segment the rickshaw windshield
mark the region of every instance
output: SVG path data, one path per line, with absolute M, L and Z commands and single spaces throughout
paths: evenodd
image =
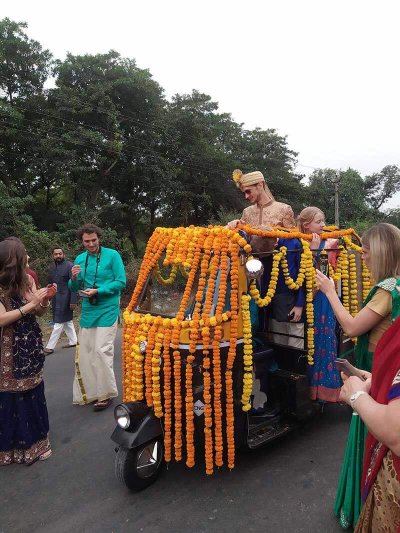
M 149 276 L 136 308 L 136 312 L 148 313 L 162 316 L 168 318 L 172 318 L 176 316 L 179 310 L 187 282 L 188 273 L 183 267 L 179 267 L 174 270 L 174 275 L 173 282 L 170 282 L 172 272 L 171 267 L 161 267 L 153 269 Z M 185 312 L 185 319 L 190 320 L 193 313 L 199 278 L 199 274 L 197 273 L 191 290 L 187 306 Z M 221 275 L 219 270 L 215 282 L 215 287 L 212 302 L 212 314 L 214 314 L 216 308 Z M 230 310 L 230 291 L 228 286 L 226 299 L 223 311 Z M 207 291 L 207 285 L 204 292 L 204 298 Z
M 169 277 L 168 272 L 171 273 L 171 268 L 167 269 L 161 267 L 159 271 L 155 269 L 150 273 L 146 284 L 138 303 L 137 310 L 139 312 L 149 313 L 171 318 L 175 317 L 179 309 L 187 282 L 187 276 L 186 272 L 178 268 L 176 272 L 176 277 L 173 283 L 166 283 Z M 192 288 L 185 316 L 189 316 L 192 312 L 198 283 L 198 275 Z

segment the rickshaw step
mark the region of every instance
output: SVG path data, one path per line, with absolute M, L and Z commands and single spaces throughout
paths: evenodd
M 274 419 L 268 421 L 262 424 L 258 424 L 255 426 L 250 426 L 247 442 L 248 445 L 251 449 L 259 447 L 259 446 L 275 439 L 295 429 L 296 424 L 287 423 L 279 421 L 279 416 Z

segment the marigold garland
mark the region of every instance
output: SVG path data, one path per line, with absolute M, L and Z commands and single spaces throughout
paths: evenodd
M 246 411 L 250 410 L 251 406 L 250 400 L 253 383 L 253 360 L 252 355 L 253 351 L 252 342 L 252 333 L 250 315 L 249 305 L 251 298 L 248 294 L 243 294 L 241 299 L 243 326 L 243 335 L 244 339 L 243 360 L 244 369 L 243 380 L 243 391 L 241 401 L 243 405 L 242 410 Z
M 283 256 L 283 252 L 282 251 L 274 253 L 270 281 L 266 292 L 266 296 L 262 298 L 256 284 L 255 280 L 252 280 L 250 284 L 250 293 L 256 303 L 258 307 L 264 307 L 268 306 L 271 302 L 275 294 L 279 272 L 279 264 Z
M 353 317 L 358 313 L 358 301 L 357 278 L 357 271 L 356 258 L 354 252 L 350 252 L 348 257 L 349 259 L 349 269 L 350 291 L 350 311 Z
M 171 435 L 172 429 L 172 400 L 171 379 L 172 375 L 171 366 L 170 347 L 172 332 L 170 328 L 170 319 L 166 319 L 163 322 L 165 334 L 164 333 L 163 352 L 162 356 L 163 358 L 163 373 L 164 381 L 163 385 L 164 401 L 164 456 L 167 463 L 171 461 L 172 455 L 172 439 Z
M 350 277 L 349 272 L 349 262 L 348 253 L 344 254 L 342 259 L 341 274 L 341 279 L 342 301 L 343 305 L 346 310 L 350 312 L 350 296 L 349 281 Z
M 171 270 L 170 274 L 168 278 L 163 278 L 160 271 L 159 263 L 157 261 L 154 271 L 157 280 L 164 285 L 170 285 L 174 283 L 176 279 L 178 269 L 178 265 L 174 265 Z
M 244 377 L 241 397 L 242 409 L 246 412 L 250 407 L 252 376 L 252 342 L 249 303 L 252 296 L 260 306 L 269 305 L 274 296 L 280 269 L 288 287 L 296 291 L 305 285 L 307 328 L 308 362 L 312 365 L 314 349 L 314 331 L 313 292 L 316 282 L 309 242 L 312 237 L 296 231 L 280 228 L 274 231 L 266 231 L 244 226 L 248 234 L 277 238 L 296 238 L 301 240 L 302 248 L 298 278 L 293 280 L 288 271 L 287 250 L 283 247 L 274 253 L 271 277 L 266 296 L 262 299 L 254 282 L 250 283 L 249 294 L 239 294 L 239 251 L 249 254 L 252 248 L 237 231 L 221 227 L 200 228 L 192 226 L 188 228 L 157 228 L 149 239 L 135 289 L 124 315 L 123 348 L 123 391 L 125 401 L 145 401 L 163 421 L 165 454 L 166 461 L 182 459 L 182 449 L 186 450 L 186 464 L 193 467 L 195 459 L 193 399 L 193 367 L 199 357 L 198 344 L 202 344 L 200 355 L 203 380 L 204 426 L 206 474 L 212 474 L 215 465 L 222 466 L 225 452 L 229 469 L 235 464 L 233 374 L 240 324 L 244 339 L 243 354 Z M 335 270 L 330 268 L 331 275 L 337 283 L 341 282 L 343 300 L 353 314 L 358 305 L 356 279 L 357 268 L 354 253 L 360 253 L 360 248 L 352 239 L 358 239 L 354 231 L 327 227 L 321 238 L 341 238 Z M 179 273 L 186 283 L 179 309 L 175 318 L 165 318 L 135 311 L 148 278 L 152 272 L 157 283 L 173 285 Z M 229 346 L 224 373 L 222 377 L 221 342 L 225 336 L 223 324 L 228 321 L 230 327 Z M 185 361 L 179 348 L 181 332 L 189 333 L 189 351 Z M 363 261 L 362 266 L 362 289 L 364 298 L 369 289 L 370 275 Z M 188 305 L 195 283 L 197 284 L 191 317 L 186 316 Z M 168 278 L 161 276 L 161 265 L 171 268 Z M 225 310 L 227 290 L 230 290 L 230 311 Z M 183 391 L 181 386 L 182 366 L 185 366 Z M 223 388 L 225 388 L 225 404 L 221 405 Z M 186 430 L 184 438 L 182 434 L 183 416 Z M 224 447 L 224 428 L 226 435 L 226 451 Z M 218 294 L 214 293 L 218 277 Z M 147 343 L 144 351 L 143 340 Z M 224 424 L 223 409 L 226 415 Z
M 230 245 L 231 270 L 230 274 L 231 284 L 230 304 L 232 316 L 231 315 L 230 343 L 227 358 L 225 377 L 226 409 L 226 427 L 227 449 L 228 468 L 234 468 L 235 454 L 234 431 L 234 405 L 233 386 L 232 371 L 237 349 L 238 323 L 238 315 L 239 261 L 239 245 L 240 239 L 233 236 Z
M 285 279 L 285 283 L 289 289 L 294 290 L 299 290 L 302 285 L 303 285 L 305 277 L 307 261 L 307 255 L 306 248 L 303 248 L 300 259 L 299 271 L 297 279 L 295 280 L 290 276 L 289 271 L 288 263 L 286 258 L 286 254 L 287 250 L 286 247 L 281 247 L 280 250 L 283 253 L 281 261 L 281 268 Z

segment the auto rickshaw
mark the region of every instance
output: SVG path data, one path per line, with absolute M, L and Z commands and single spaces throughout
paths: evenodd
M 309 245 L 310 236 L 291 230 L 278 228 L 268 231 L 247 226 L 237 230 L 220 227 L 191 227 L 185 228 L 157 228 L 149 240 L 131 301 L 124 313 L 123 348 L 123 402 L 115 408 L 116 427 L 111 437 L 116 444 L 115 470 L 117 478 L 133 491 L 143 489 L 155 481 L 164 462 L 185 460 L 187 466 L 192 467 L 199 456 L 204 455 L 206 474 L 212 474 L 215 467 L 234 467 L 236 450 L 242 447 L 255 449 L 295 429 L 319 411 L 318 403 L 310 400 L 307 369 L 312 362 L 314 341 L 313 295 L 316 288 L 313 255 Z M 369 289 L 369 274 L 361 258 L 359 240 L 354 231 L 328 227 L 321 238 L 335 237 L 339 239 L 336 268 L 328 267 L 327 272 L 334 279 L 344 304 L 354 315 Z M 284 273 L 286 286 L 305 292 L 304 332 L 301 348 L 294 348 L 276 340 L 268 321 L 268 309 L 275 294 L 279 270 Z M 270 250 L 266 261 L 253 255 L 249 237 L 253 234 L 267 239 L 296 238 L 300 244 L 300 267 L 297 279 L 291 279 L 284 262 L 288 252 L 283 248 Z M 265 268 L 270 269 L 266 295 L 261 297 L 258 282 Z M 352 350 L 352 339 L 341 338 L 339 355 L 349 355 Z M 253 402 L 267 390 L 265 408 L 259 413 Z M 260 309 L 258 320 L 252 320 L 255 302 Z

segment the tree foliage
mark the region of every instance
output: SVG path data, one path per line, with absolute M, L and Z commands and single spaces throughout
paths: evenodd
M 0 124 L 2 131 L 0 142 L 0 207 L 3 215 L 0 227 L 0 238 L 12 233 L 23 238 L 33 253 L 47 254 L 51 243 L 56 241 L 64 246 L 72 256 L 78 250 L 74 231 L 80 223 L 91 221 L 103 226 L 108 244 L 118 247 L 127 258 L 140 254 L 148 235 L 156 225 L 202 225 L 239 215 L 245 204 L 242 195 L 232 183 L 231 174 L 234 168 L 250 171 L 257 169 L 263 172 L 276 198 L 292 205 L 296 213 L 306 205 L 318 205 L 324 210 L 330 222 L 334 217 L 333 207 L 335 170 L 327 169 L 313 172 L 308 185 L 294 170 L 298 153 L 288 147 L 287 139 L 272 128 L 247 130 L 227 113 L 222 113 L 209 95 L 194 90 L 189 94 L 177 94 L 167 101 L 161 87 L 148 70 L 138 68 L 134 59 L 125 58 L 115 51 L 92 55 L 69 55 L 63 60 L 53 60 L 51 53 L 26 34 L 27 25 L 6 18 L 0 21 Z M 379 210 L 399 188 L 400 172 L 396 165 L 388 165 L 379 173 L 363 178 L 357 171 L 350 169 L 340 174 L 340 202 L 341 222 L 346 225 L 359 221 L 373 221 L 385 216 Z M 52 75 L 51 89 L 45 89 L 45 82 Z M 398 214 L 392 213 L 392 220 L 398 220 Z

